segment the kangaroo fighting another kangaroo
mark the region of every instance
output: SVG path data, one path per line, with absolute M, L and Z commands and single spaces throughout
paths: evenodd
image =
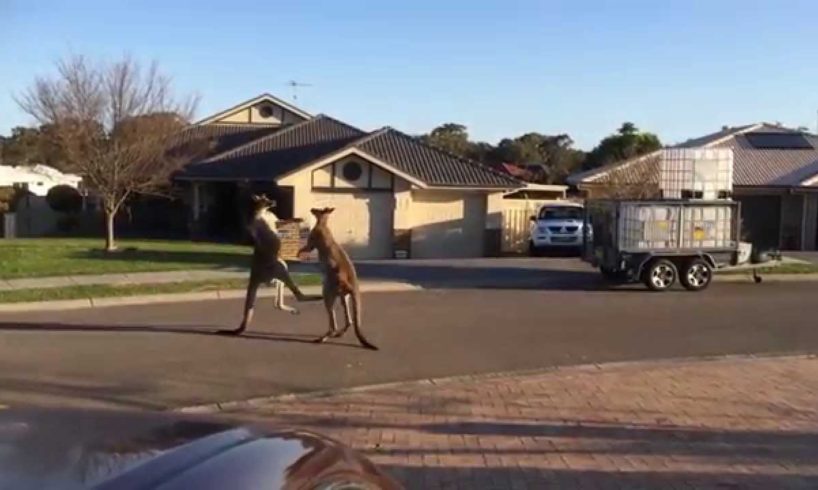
M 299 314 L 297 309 L 285 305 L 283 301 L 283 289 L 282 284 L 287 286 L 299 302 L 311 299 L 320 299 L 304 295 L 292 279 L 289 273 L 286 262 L 280 258 L 281 241 L 277 231 L 277 216 L 269 210 L 276 203 L 263 195 L 252 195 L 253 217 L 249 225 L 249 230 L 254 242 L 254 248 L 242 322 L 238 328 L 226 330 L 219 330 L 221 334 L 239 335 L 247 328 L 252 320 L 255 303 L 259 286 L 263 284 L 273 285 L 277 289 L 274 298 L 274 308 L 294 314 Z
M 377 347 L 366 339 L 361 332 L 361 298 L 356 270 L 349 256 L 334 239 L 328 227 L 328 218 L 335 208 L 311 209 L 317 221 L 310 233 L 306 245 L 299 251 L 299 255 L 317 250 L 323 273 L 323 294 L 324 302 L 329 318 L 329 328 L 326 334 L 315 340 L 320 343 L 331 337 L 341 337 L 352 325 L 356 336 L 361 345 L 376 351 Z M 338 331 L 335 314 L 335 303 L 340 297 L 345 315 L 345 327 Z

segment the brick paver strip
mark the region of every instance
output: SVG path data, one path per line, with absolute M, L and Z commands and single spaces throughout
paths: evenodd
M 455 379 L 444 383 L 406 383 L 320 396 L 296 396 L 239 406 L 232 413 L 322 432 L 359 450 L 400 479 L 408 488 L 429 489 L 651 488 L 672 489 L 707 488 L 720 489 L 757 488 L 761 489 L 818 488 L 818 359 L 806 357 L 771 358 L 634 364 L 562 369 L 539 374 Z

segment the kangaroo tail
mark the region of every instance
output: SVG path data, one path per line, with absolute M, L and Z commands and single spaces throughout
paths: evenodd
M 354 330 L 357 338 L 361 345 L 369 349 L 378 350 L 376 346 L 367 340 L 364 336 L 361 330 L 361 295 L 358 287 L 355 287 L 351 295 L 351 300 L 352 314 L 354 321 Z

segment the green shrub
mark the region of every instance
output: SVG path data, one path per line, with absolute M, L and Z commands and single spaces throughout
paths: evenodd
M 82 207 L 82 197 L 77 189 L 67 185 L 58 185 L 50 189 L 46 197 L 46 201 L 54 211 L 72 214 L 78 213 Z

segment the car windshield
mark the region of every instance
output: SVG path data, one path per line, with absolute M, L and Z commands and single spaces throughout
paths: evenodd
M 579 207 L 560 206 L 558 207 L 546 207 L 540 210 L 539 219 L 544 220 L 555 220 L 574 219 L 578 220 L 583 218 L 583 209 Z

